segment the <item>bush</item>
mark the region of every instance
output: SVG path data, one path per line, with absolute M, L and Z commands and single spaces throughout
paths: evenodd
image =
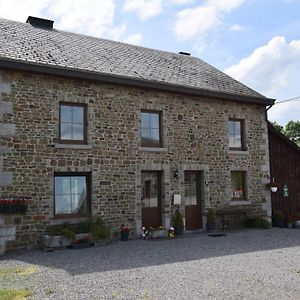
M 65 223 L 61 225 L 57 225 L 49 226 L 46 230 L 46 234 L 53 236 L 57 236 L 62 235 L 71 240 L 75 239 L 75 234 L 90 233 L 92 234 L 93 238 L 97 239 L 96 240 L 108 238 L 110 234 L 110 230 L 105 225 L 103 221 L 100 217 L 96 217 L 98 218 L 90 218 L 89 220 L 81 222 L 77 224 L 73 224 Z
M 284 213 L 282 211 L 276 210 L 278 211 L 274 211 L 273 214 L 273 220 L 276 221 L 283 221 L 284 219 Z
M 250 219 L 246 219 L 245 222 L 245 227 L 250 228 L 257 228 L 268 229 L 270 228 L 270 224 L 266 219 L 262 218 L 252 218 Z
M 181 214 L 179 210 L 176 210 L 174 218 L 174 227 L 181 228 L 185 227 L 184 226 L 183 219 Z
M 215 224 L 216 218 L 215 211 L 213 209 L 209 209 L 207 215 L 207 223 L 210 224 Z

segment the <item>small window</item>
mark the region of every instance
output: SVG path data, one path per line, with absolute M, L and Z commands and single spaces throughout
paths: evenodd
M 142 111 L 141 114 L 141 145 L 144 147 L 162 147 L 161 132 L 161 116 L 160 112 L 148 111 Z
M 86 143 L 86 105 L 82 104 L 72 104 L 60 103 L 60 141 L 64 143 Z
M 89 209 L 89 201 L 90 197 L 89 192 L 89 184 L 90 178 L 89 174 L 83 173 L 71 173 L 67 174 L 55 174 L 55 216 L 59 217 L 60 216 L 66 217 L 67 216 L 87 216 Z
M 247 200 L 246 199 L 246 194 L 245 190 L 246 184 L 245 185 L 246 177 L 246 172 L 242 171 L 232 171 L 231 174 L 231 180 L 232 200 L 243 201 Z
M 233 150 L 243 150 L 245 149 L 244 144 L 244 122 L 243 120 L 231 119 L 230 118 L 228 127 L 229 133 L 229 148 Z

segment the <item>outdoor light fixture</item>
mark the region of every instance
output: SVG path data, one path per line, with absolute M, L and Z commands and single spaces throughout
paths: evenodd
M 179 177 L 179 171 L 177 170 L 174 171 L 174 176 L 175 178 Z

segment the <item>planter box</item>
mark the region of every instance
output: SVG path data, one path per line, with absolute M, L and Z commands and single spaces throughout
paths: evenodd
M 300 228 L 300 220 L 297 220 L 295 223 L 295 227 L 298 228 Z
M 167 237 L 168 235 L 168 230 L 164 229 L 160 229 L 162 230 L 153 230 L 151 234 L 151 238 L 156 238 Z
M 42 239 L 41 243 L 44 248 L 48 248 L 53 249 L 58 248 L 62 248 L 73 245 L 72 244 L 72 240 L 69 239 L 64 236 L 56 236 L 44 235 L 42 238 Z

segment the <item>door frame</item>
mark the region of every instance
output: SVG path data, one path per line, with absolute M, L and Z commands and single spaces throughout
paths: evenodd
M 136 180 L 135 191 L 135 214 L 134 219 L 136 235 L 139 236 L 141 235 L 142 219 L 142 207 L 141 203 L 142 191 L 142 171 L 161 171 L 161 200 L 162 226 L 166 228 L 170 228 L 171 220 L 171 207 L 170 184 L 170 164 L 155 164 L 150 161 L 146 164 L 138 165 L 136 168 L 135 176 Z
M 184 220 L 184 224 L 186 223 L 185 218 L 185 214 L 184 191 L 184 177 L 185 171 L 192 171 L 199 172 L 200 180 L 200 191 L 201 195 L 200 196 L 201 206 L 202 224 L 202 228 L 198 229 L 201 231 L 205 231 L 206 217 L 206 212 L 211 205 L 210 202 L 210 192 L 209 183 L 210 179 L 209 174 L 209 165 L 203 164 L 183 164 L 180 170 L 179 175 L 179 192 L 182 196 L 183 194 L 182 200 L 182 204 L 180 208 Z

